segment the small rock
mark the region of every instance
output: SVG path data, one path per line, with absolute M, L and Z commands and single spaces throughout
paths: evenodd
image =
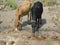
M 9 41 L 9 43 L 8 41 L 6 45 L 12 45 L 16 42 L 12 41 Z
M 4 41 L 0 41 L 0 45 L 6 45 L 6 42 Z

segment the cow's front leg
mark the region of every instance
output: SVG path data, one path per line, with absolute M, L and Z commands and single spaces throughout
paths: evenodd
M 19 24 L 19 20 L 20 16 L 18 15 L 17 14 L 14 24 L 14 28 L 17 32 Z

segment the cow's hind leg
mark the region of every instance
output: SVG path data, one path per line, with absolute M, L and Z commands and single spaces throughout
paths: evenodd
M 38 22 L 37 25 L 38 23 L 38 28 L 40 28 L 42 21 L 41 23 L 41 18 L 38 18 Z
M 21 32 L 22 28 L 22 17 L 19 18 L 20 22 L 19 20 L 19 26 L 18 28 Z
M 28 17 L 27 17 L 29 21 L 30 17 L 28 12 L 28 16 L 27 14 Z
M 29 12 L 27 16 L 28 24 L 30 24 L 30 14 Z
M 39 22 L 41 26 L 42 23 L 42 15 L 40 15 Z
M 35 17 L 32 21 L 32 33 L 35 33 L 36 29 L 37 19 Z
M 38 24 L 37 22 L 38 26 L 37 26 L 39 29 L 42 24 L 42 19 L 40 18 L 38 18 Z

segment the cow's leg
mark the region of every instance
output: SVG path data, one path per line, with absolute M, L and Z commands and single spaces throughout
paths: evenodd
M 14 23 L 14 29 L 17 30 L 19 29 L 17 29 L 19 25 L 19 21 L 20 15 L 17 15 Z
M 32 33 L 35 33 L 35 29 L 36 25 L 34 21 L 32 24 Z
M 38 18 L 37 24 L 38 26 L 37 27 L 39 28 L 39 22 L 40 20 Z
M 30 24 L 30 14 L 29 12 L 27 16 L 28 24 Z
M 41 13 L 39 20 L 40 26 L 42 23 L 42 15 Z
M 32 18 L 32 33 L 35 33 L 36 26 L 36 22 L 37 20 L 35 15 L 33 15 Z
M 36 18 L 36 24 L 35 31 L 35 35 L 39 36 L 39 20 L 40 19 Z
M 30 11 L 27 15 L 28 22 L 30 19 Z
M 30 22 L 32 18 L 31 16 L 31 12 L 30 14 Z
M 29 12 L 30 20 L 31 22 L 32 18 L 32 14 L 33 13 Z
M 20 24 L 19 22 L 20 25 L 18 29 L 21 31 L 22 29 L 22 17 L 19 18 L 20 22 L 19 20 Z
M 40 18 L 38 18 L 38 29 L 40 27 L 42 23 L 42 19 Z

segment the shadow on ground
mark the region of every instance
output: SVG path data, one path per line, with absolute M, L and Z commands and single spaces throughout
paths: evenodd
M 27 25 L 31 25 L 32 28 L 32 23 L 29 19 L 28 21 L 22 22 L 24 23 L 20 25 L 18 29 L 21 30 L 21 27 L 23 27 Z M 45 23 L 46 25 L 46 19 L 42 19 L 41 21 L 42 23 L 38 25 L 40 25 L 39 28 L 41 28 Z M 39 29 L 34 30 L 35 32 L 38 31 L 39 33 Z M 32 30 L 33 32 L 33 29 Z
M 41 21 L 43 22 L 40 24 L 40 29 L 45 23 L 46 25 L 46 19 L 42 19 Z

